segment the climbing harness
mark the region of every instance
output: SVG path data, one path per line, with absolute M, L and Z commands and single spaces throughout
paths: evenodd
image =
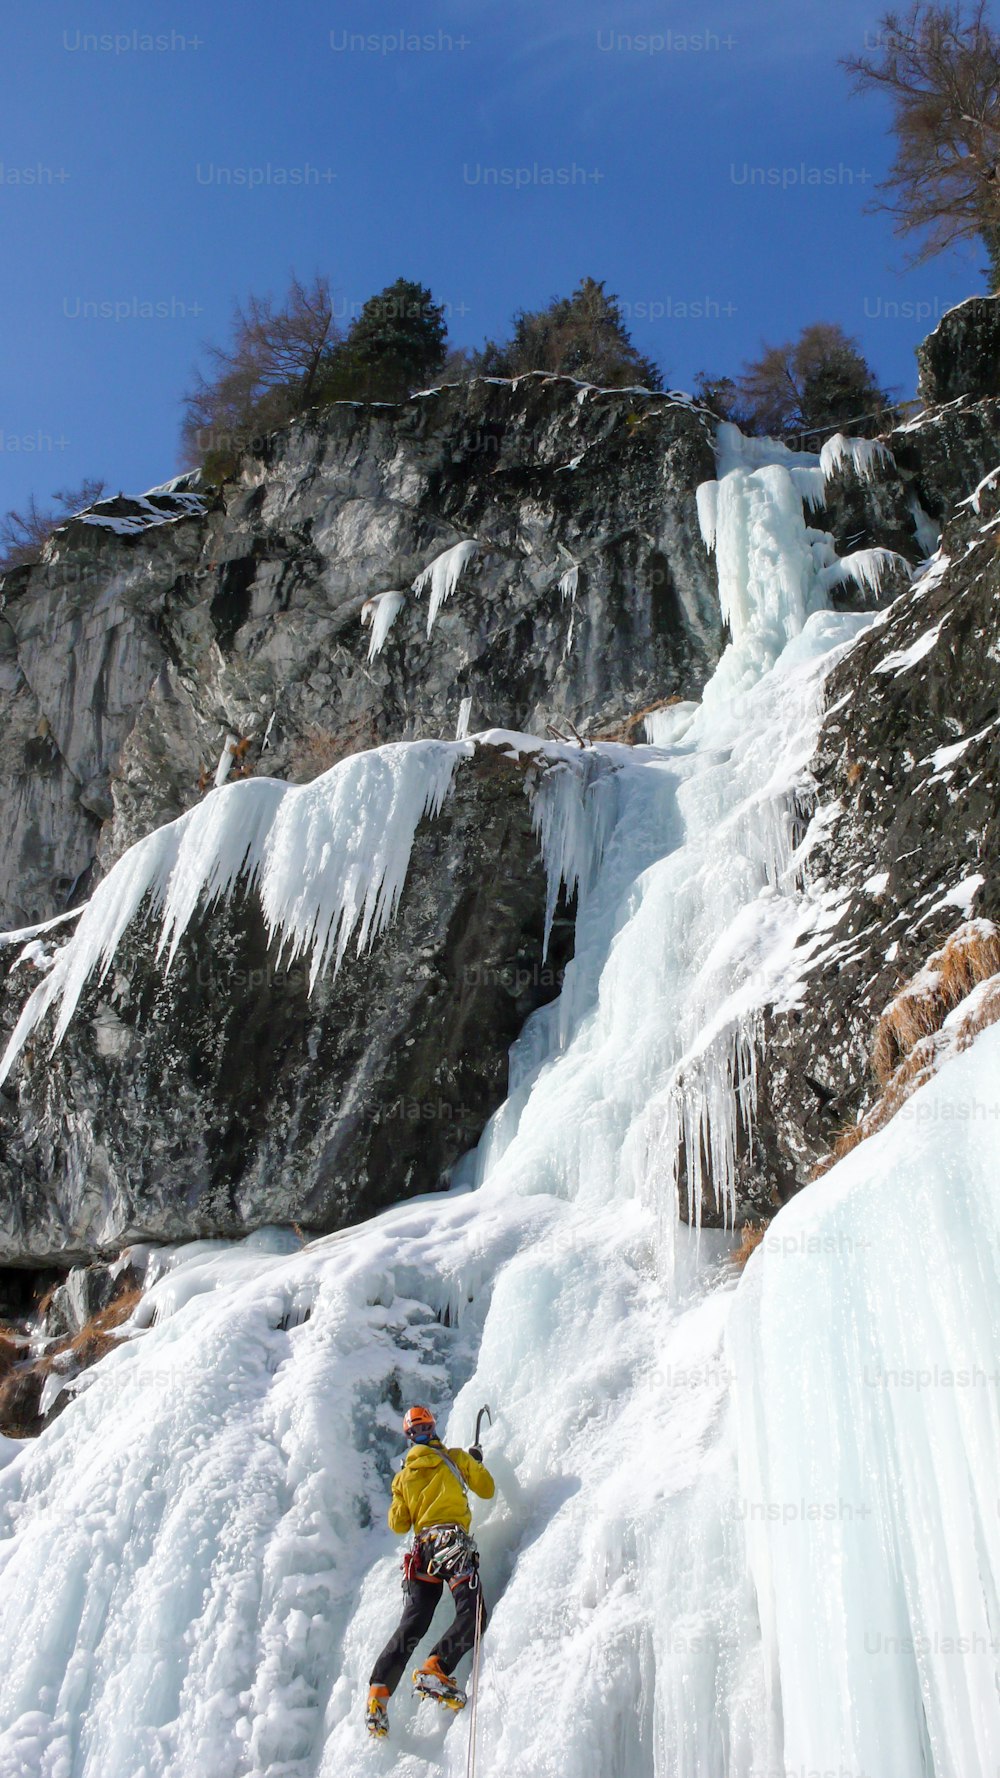
M 452 1591 L 461 1582 L 478 1571 L 479 1554 L 474 1538 L 460 1526 L 453 1524 L 429 1528 L 415 1535 L 403 1561 L 404 1582 L 421 1579 L 446 1581 Z

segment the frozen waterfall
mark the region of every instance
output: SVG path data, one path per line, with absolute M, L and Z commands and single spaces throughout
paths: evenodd
M 794 993 L 798 938 L 816 914 L 803 874 L 799 796 L 820 723 L 825 675 L 868 620 L 823 610 L 823 568 L 789 452 L 727 432 L 701 511 L 716 550 L 731 640 L 701 705 L 662 747 L 595 749 L 586 793 L 538 812 L 550 871 L 581 878 L 576 951 L 560 1000 L 531 1019 L 511 1055 L 511 1090 L 454 1188 L 298 1250 L 277 1234 L 165 1253 L 140 1311 L 144 1328 L 88 1374 L 63 1416 L 0 1471 L 0 1778 L 432 1778 L 466 1773 L 468 1723 L 419 1710 L 402 1687 L 391 1704 L 392 1740 L 372 1748 L 361 1718 L 368 1668 L 398 1615 L 398 1550 L 384 1523 L 402 1399 L 452 1404 L 447 1437 L 467 1444 L 481 1402 L 497 1410 L 485 1452 L 499 1489 L 475 1518 L 492 1618 L 483 1651 L 478 1778 L 747 1778 L 826 1771 L 876 1778 L 996 1778 L 1000 1712 L 995 1680 L 998 1430 L 996 1377 L 968 1390 L 908 1388 L 903 1380 L 996 1351 L 1000 1308 L 1000 1217 L 990 1145 L 940 1117 L 942 1102 L 990 1096 L 1000 1038 L 989 1032 L 910 1101 L 911 1108 L 781 1212 L 739 1286 L 726 1262 L 729 1237 L 694 1225 L 709 1190 L 726 1210 L 740 1143 L 753 1139 L 753 1037 L 761 1007 Z M 323 956 L 344 932 L 290 892 L 296 869 L 315 883 L 309 826 L 289 819 L 275 927 Z M 157 857 L 166 947 L 180 934 L 190 897 Z M 384 907 L 399 874 L 386 864 L 377 890 L 360 873 L 338 908 Z M 86 953 L 98 968 L 119 915 Z M 691 1222 L 677 1221 L 678 1184 Z

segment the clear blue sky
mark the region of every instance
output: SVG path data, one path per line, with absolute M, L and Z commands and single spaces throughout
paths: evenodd
M 855 0 L 548 0 L 376 6 L 289 0 L 284 5 L 36 0 L 6 8 L 0 186 L 3 225 L 0 508 L 95 474 L 135 492 L 176 471 L 179 401 L 205 339 L 224 337 L 233 302 L 251 290 L 283 292 L 290 272 L 328 272 L 344 312 L 401 274 L 425 282 L 450 309 L 453 340 L 472 345 L 503 331 L 514 308 L 537 306 L 593 274 L 623 299 L 637 343 L 660 362 L 673 386 L 688 386 L 699 367 L 733 371 L 760 346 L 826 318 L 857 334 L 882 380 L 913 394 L 913 347 L 942 310 L 984 284 L 978 251 L 911 270 L 886 218 L 864 216 L 863 205 L 891 155 L 880 103 L 851 97 L 836 59 L 873 37 L 881 8 Z M 430 39 L 430 47 L 393 47 L 400 30 Z M 374 35 L 386 43 L 352 48 L 352 37 Z

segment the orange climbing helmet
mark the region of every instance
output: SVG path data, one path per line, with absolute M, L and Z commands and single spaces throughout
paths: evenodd
M 435 1420 L 429 1409 L 422 1405 L 412 1405 L 404 1416 L 403 1429 L 405 1436 L 412 1442 L 424 1442 L 435 1435 Z

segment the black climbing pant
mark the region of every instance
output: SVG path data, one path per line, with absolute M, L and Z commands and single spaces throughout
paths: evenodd
M 370 1684 L 385 1686 L 391 1694 L 398 1684 L 414 1651 L 429 1629 L 443 1589 L 443 1581 L 415 1579 L 404 1583 L 405 1603 L 399 1627 L 378 1658 L 371 1674 Z M 475 1641 L 477 1612 L 481 1612 L 480 1633 L 485 1629 L 488 1617 L 477 1571 L 456 1582 L 452 1590 L 455 1607 L 455 1620 L 431 1652 L 437 1656 L 444 1671 L 450 1676 L 464 1655 L 470 1651 Z

